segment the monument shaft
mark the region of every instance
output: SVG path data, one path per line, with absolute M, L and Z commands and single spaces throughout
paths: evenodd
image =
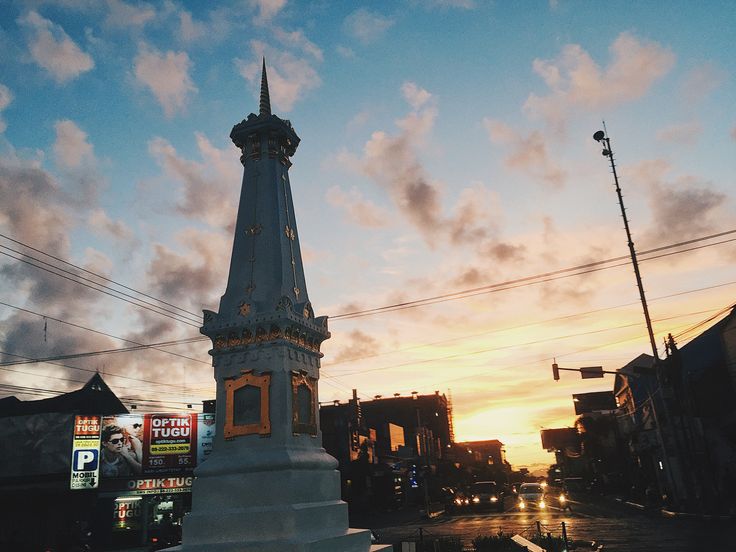
M 234 127 L 230 137 L 242 153 L 244 173 L 227 287 L 217 312 L 205 311 L 202 333 L 212 339 L 212 356 L 217 389 L 217 432 L 212 454 L 195 472 L 192 511 L 184 520 L 182 551 L 224 551 L 367 551 L 370 547 L 369 531 L 348 528 L 347 505 L 340 500 L 340 483 L 336 460 L 323 451 L 319 429 L 317 393 L 322 342 L 329 337 L 326 317 L 315 318 L 307 293 L 288 173 L 299 139 L 289 122 L 271 114 L 268 86 L 264 61 L 259 115 L 252 114 Z

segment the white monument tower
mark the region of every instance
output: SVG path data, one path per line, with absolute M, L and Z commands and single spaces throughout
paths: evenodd
M 195 471 L 192 510 L 184 519 L 182 551 L 189 552 L 272 552 L 305 551 L 366 552 L 371 548 L 369 530 L 348 529 L 347 504 L 340 500 L 340 483 L 337 462 L 322 449 L 318 418 L 317 390 L 322 342 L 329 337 L 326 317 L 315 317 L 307 293 L 288 172 L 290 160 L 300 141 L 289 121 L 272 115 L 264 59 L 259 111 L 233 127 L 230 137 L 242 153 L 244 172 L 227 288 L 220 301 L 219 312 L 205 311 L 202 333 L 211 338 L 214 373 L 217 384 L 217 432 L 212 455 Z

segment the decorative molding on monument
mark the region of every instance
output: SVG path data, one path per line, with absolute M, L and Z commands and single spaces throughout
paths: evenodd
M 226 317 L 212 311 L 204 310 L 204 324 L 200 331 L 212 339 L 213 344 L 212 355 L 257 348 L 267 344 L 282 343 L 322 356 L 320 349 L 321 343 L 331 336 L 327 328 L 327 316 L 315 318 L 309 302 L 296 306 L 302 310 L 295 313 L 288 298 L 282 298 L 272 313 L 252 315 L 250 310 L 240 306 L 238 315 Z
M 264 360 L 271 361 L 274 357 L 287 358 L 291 361 L 300 363 L 312 368 L 320 368 L 320 357 L 311 352 L 297 350 L 290 346 L 284 346 L 283 343 L 274 342 L 268 344 L 262 348 L 252 349 L 245 351 L 241 349 L 236 349 L 216 354 L 213 360 L 213 367 L 217 368 L 225 366 L 239 366 L 245 363 L 251 363 Z

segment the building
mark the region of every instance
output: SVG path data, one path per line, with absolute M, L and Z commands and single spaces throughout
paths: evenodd
M 506 458 L 506 453 L 505 446 L 500 440 L 495 440 L 477 441 L 470 441 L 458 443 L 459 447 L 466 449 L 475 462 L 486 464 L 490 466 L 499 466 L 504 467 L 508 465 Z
M 361 401 L 361 410 L 367 426 L 376 430 L 376 454 L 381 458 L 393 458 L 399 460 L 415 456 L 426 463 L 434 463 L 443 458 L 451 444 L 450 420 L 451 415 L 447 397 L 437 391 L 433 394 L 421 395 L 414 393 L 410 396 L 395 396 L 387 398 L 377 397 L 372 400 Z M 403 429 L 403 446 L 400 442 L 399 428 Z
M 736 309 L 679 348 L 671 336 L 667 339 L 666 357 L 655 364 L 652 356 L 641 354 L 617 371 L 612 394 L 615 398 L 615 410 L 610 410 L 610 400 L 602 394 L 591 401 L 583 395 L 576 395 L 576 411 L 581 412 L 575 424 L 580 437 L 580 454 L 559 454 L 563 449 L 556 449 L 558 462 L 568 474 L 573 464 L 588 484 L 602 482 L 600 490 L 653 506 L 658 505 L 690 512 L 733 513 L 736 508 L 736 347 Z M 543 442 L 549 447 L 551 441 L 543 435 Z
M 439 478 L 429 476 L 441 471 L 441 463 L 447 460 L 451 446 L 449 420 L 451 416 L 447 398 L 438 392 L 428 395 L 395 396 L 387 398 L 376 397 L 372 400 L 362 401 L 354 389 L 352 398 L 345 403 L 338 401 L 320 406 L 320 422 L 325 450 L 339 460 L 343 497 L 354 508 L 390 509 L 411 502 L 422 503 L 438 494 Z
M 164 516 L 170 516 L 176 525 L 191 507 L 192 469 L 203 461 L 210 449 L 214 429 L 213 416 L 191 413 L 131 414 L 110 389 L 99 374 L 95 374 L 82 388 L 43 400 L 23 401 L 11 396 L 0 401 L 0 456 L 3 460 L 0 481 L 0 549 L 65 549 L 76 543 L 89 531 L 94 549 L 145 545 Z M 120 463 L 118 468 L 112 467 L 117 455 L 106 453 L 102 437 L 115 430 L 106 438 L 134 451 L 137 463 Z M 163 448 L 172 446 L 171 435 L 157 437 L 156 426 L 177 425 L 180 436 L 176 445 L 183 451 L 174 455 Z

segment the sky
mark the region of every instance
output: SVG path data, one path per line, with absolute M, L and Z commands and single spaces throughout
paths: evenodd
M 736 65 L 731 37 L 736 15 L 731 2 L 626 2 L 423 0 L 368 2 L 253 0 L 225 2 L 126 2 L 122 0 L 8 0 L 0 14 L 0 395 L 34 400 L 77 388 L 97 370 L 124 401 L 146 411 L 175 411 L 215 395 L 207 342 L 198 333 L 203 308 L 215 310 L 226 283 L 242 169 L 229 135 L 232 126 L 257 110 L 261 58 L 266 58 L 273 112 L 291 121 L 301 139 L 290 175 L 309 293 L 316 315 L 330 315 L 331 339 L 324 343 L 319 400 L 347 400 L 355 388 L 364 401 L 378 395 L 442 392 L 452 399 L 456 440 L 501 439 L 513 466 L 551 463 L 554 457 L 541 448 L 539 429 L 573 425 L 572 394 L 613 389 L 612 378 L 582 380 L 571 371 L 552 381 L 553 358 L 564 368 L 598 365 L 613 371 L 650 348 L 608 159 L 592 136 L 606 121 L 660 351 L 668 332 L 682 345 L 707 326 L 696 326 L 734 303 L 736 284 L 736 170 Z M 340 316 L 409 302 L 407 307 Z M 78 354 L 137 347 L 130 351 L 82 356 Z M 18 363 L 68 355 L 52 362 Z

